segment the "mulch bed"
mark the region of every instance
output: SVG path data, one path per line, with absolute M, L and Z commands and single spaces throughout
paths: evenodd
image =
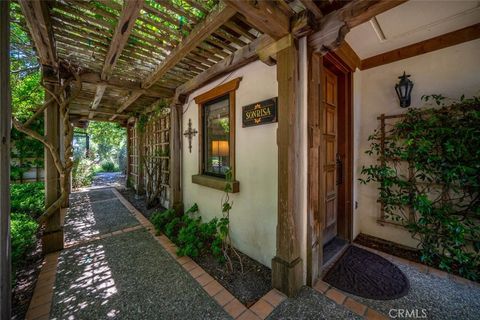
M 272 289 L 271 284 L 271 269 L 254 260 L 237 250 L 242 260 L 244 270 L 243 275 L 240 271 L 240 265 L 236 256 L 232 256 L 232 260 L 234 267 L 234 273 L 228 272 L 226 266 L 221 264 L 210 254 L 192 259 L 213 277 L 243 304 L 248 307 L 252 305 L 264 295 Z M 138 210 L 147 218 L 150 218 L 153 213 L 157 211 L 161 211 L 166 210 L 160 206 L 149 209 L 146 208 L 144 196 L 138 196 L 133 189 L 123 189 L 117 188 L 120 193 Z
M 226 266 L 220 263 L 211 255 L 204 255 L 192 259 L 213 277 L 243 304 L 247 307 L 251 306 L 272 289 L 271 284 L 271 269 L 263 265 L 237 250 L 242 260 L 244 271 L 242 275 L 240 264 L 237 257 L 234 255 L 231 257 L 234 268 L 234 272 L 228 272 Z
M 160 205 L 160 204 L 154 207 L 147 209 L 145 199 L 145 195 L 137 195 L 134 189 L 117 188 L 117 189 L 122 195 L 125 198 L 138 210 L 147 218 L 150 219 L 150 218 L 155 212 L 162 211 L 167 210 Z
M 14 285 L 12 289 L 12 319 L 19 320 L 25 318 L 35 287 L 41 268 L 44 256 L 42 252 L 41 231 L 37 232 L 37 241 L 35 246 L 26 256 L 21 265 L 17 266 Z

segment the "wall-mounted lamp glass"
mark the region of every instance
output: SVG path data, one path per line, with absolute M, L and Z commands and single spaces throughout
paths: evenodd
M 409 107 L 411 102 L 411 92 L 414 84 L 413 83 L 408 77 L 410 77 L 410 75 L 406 75 L 405 71 L 403 75 L 399 77 L 400 80 L 398 84 L 395 85 L 395 89 L 400 102 L 400 106 L 403 108 Z

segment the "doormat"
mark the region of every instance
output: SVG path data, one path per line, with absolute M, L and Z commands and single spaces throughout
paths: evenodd
M 409 290 L 409 280 L 399 268 L 384 258 L 373 253 L 355 246 L 349 246 L 343 254 L 327 273 L 323 280 L 333 286 L 341 290 L 361 297 L 378 300 L 390 300 L 399 298 L 407 294 Z

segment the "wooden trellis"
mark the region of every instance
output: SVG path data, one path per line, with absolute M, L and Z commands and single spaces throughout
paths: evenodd
M 150 120 L 145 126 L 142 133 L 138 127 L 130 127 L 128 131 L 129 141 L 128 155 L 129 159 L 129 167 L 128 176 L 129 182 L 134 189 L 139 193 L 144 193 L 146 187 L 148 182 L 148 168 L 153 169 L 152 163 L 158 164 L 155 168 L 152 176 L 154 180 L 158 182 L 159 191 L 157 196 L 162 206 L 169 207 L 170 203 L 170 118 L 169 114 L 165 114 Z M 145 165 L 150 166 L 145 169 Z
M 380 122 L 380 154 L 379 161 L 381 166 L 385 166 L 387 162 L 392 161 L 399 161 L 399 159 L 392 159 L 387 157 L 385 153 L 385 146 L 389 139 L 388 133 L 391 127 L 395 125 L 396 121 L 397 121 L 405 116 L 405 114 L 388 115 L 382 114 L 377 118 Z M 400 226 L 404 226 L 402 224 L 387 217 L 385 213 L 384 203 L 379 198 L 378 202 L 380 203 L 380 214 L 377 220 L 378 224 L 382 224 L 386 223 Z M 414 177 L 414 173 L 411 165 L 405 161 L 405 175 L 409 181 L 413 181 Z M 407 208 L 408 212 L 408 218 L 412 220 L 414 219 L 415 213 L 412 207 Z

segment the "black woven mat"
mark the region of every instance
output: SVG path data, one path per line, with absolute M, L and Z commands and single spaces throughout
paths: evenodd
M 368 251 L 355 246 L 349 246 L 344 253 L 331 269 L 327 273 L 323 280 L 333 286 L 343 291 L 348 292 L 361 297 L 378 300 L 389 300 L 399 298 L 407 294 L 409 289 L 409 283 L 408 279 L 400 269 L 386 259 Z

